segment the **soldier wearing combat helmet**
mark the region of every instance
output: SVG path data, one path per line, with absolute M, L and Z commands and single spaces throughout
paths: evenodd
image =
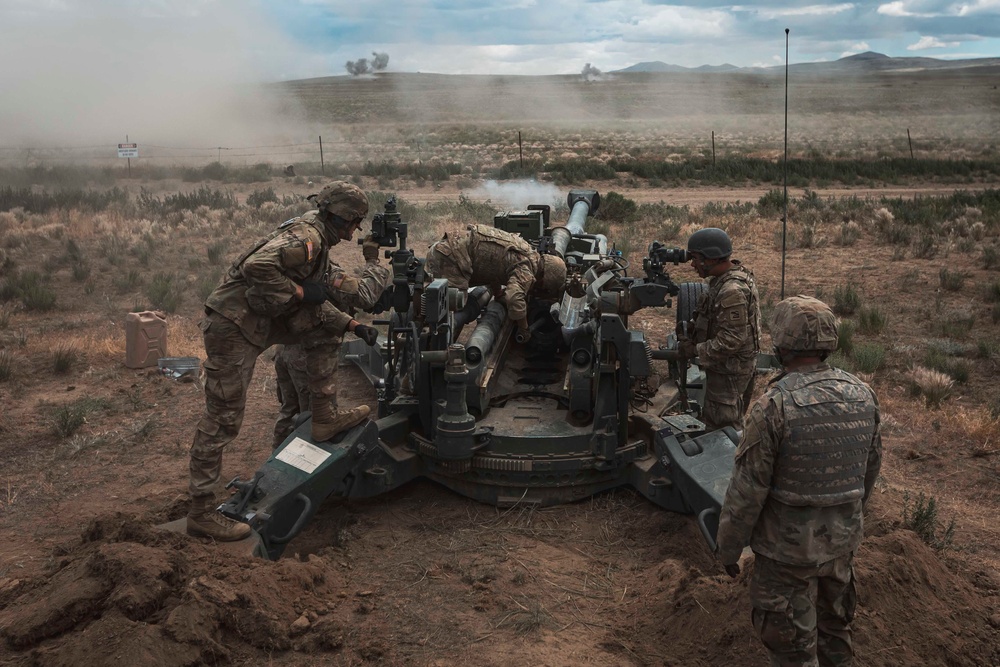
M 190 485 L 191 505 L 187 519 L 187 532 L 224 541 L 242 539 L 250 534 L 249 526 L 226 518 L 215 510 L 215 492 L 220 481 L 223 448 L 238 435 L 244 414 L 247 390 L 258 355 L 274 343 L 301 343 L 306 355 L 308 383 L 313 407 L 312 440 L 323 441 L 367 418 L 368 406 L 335 413 L 331 405 L 337 391 L 333 380 L 341 337 L 348 331 L 374 345 L 378 331 L 361 324 L 328 302 L 329 247 L 351 238 L 367 214 L 368 202 L 364 193 L 351 183 L 335 182 L 313 196 L 318 209 L 288 221 L 242 254 L 231 266 L 222 281 L 205 302 L 205 317 L 201 322 L 207 358 L 204 363 L 206 408 L 196 430 L 190 453 Z
M 556 256 L 539 254 L 529 243 L 519 236 L 487 225 L 471 225 L 463 232 L 450 232 L 431 246 L 426 262 L 426 270 L 434 278 L 446 278 L 452 286 L 462 289 L 482 285 L 489 286 L 494 296 L 506 305 L 509 318 L 517 324 L 525 341 L 528 337 L 527 302 L 529 295 L 543 299 L 556 299 L 560 297 L 566 278 L 566 268 L 562 259 Z
M 813 298 L 798 295 L 776 305 L 771 329 L 774 348 L 785 370 L 751 408 L 737 451 L 732 478 L 722 508 L 718 533 L 718 555 L 728 573 L 735 578 L 740 572 L 738 563 L 743 548 L 750 545 L 756 557 L 750 586 L 753 623 L 771 657 L 771 665 L 852 665 L 851 623 L 856 604 L 853 558 L 863 536 L 863 511 L 881 466 L 880 410 L 872 388 L 852 375 L 823 362 L 837 346 L 837 321 L 829 306 Z
M 694 322 L 679 340 L 679 352 L 687 358 L 697 357 L 706 374 L 705 400 L 702 418 L 710 430 L 730 426 L 738 430 L 742 427 L 742 420 L 753 394 L 757 355 L 760 347 L 760 321 L 759 298 L 753 274 L 737 260 L 731 259 L 733 249 L 731 240 L 724 230 L 705 227 L 690 236 L 687 249 L 693 267 L 701 278 L 709 278 L 709 288 L 697 305 Z

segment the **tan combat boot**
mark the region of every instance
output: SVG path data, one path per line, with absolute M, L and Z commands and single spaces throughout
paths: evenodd
M 370 412 L 370 408 L 366 405 L 362 405 L 347 411 L 333 411 L 331 404 L 327 401 L 320 401 L 314 400 L 312 416 L 312 439 L 316 442 L 327 441 L 335 435 L 362 422 Z
M 250 525 L 227 518 L 215 509 L 215 498 L 211 496 L 192 498 L 187 521 L 186 530 L 189 535 L 201 537 L 210 537 L 218 541 L 236 541 L 249 537 L 251 533 Z

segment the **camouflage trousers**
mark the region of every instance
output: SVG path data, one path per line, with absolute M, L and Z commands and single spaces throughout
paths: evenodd
M 817 566 L 795 566 L 772 560 L 757 554 L 750 586 L 753 624 L 769 653 L 772 667 L 849 667 L 853 660 L 851 624 L 856 606 L 856 595 L 852 553 Z
M 725 374 L 706 370 L 706 379 L 705 402 L 702 414 L 702 420 L 711 431 L 728 426 L 741 431 L 743 427 L 743 418 L 751 402 L 755 383 L 755 368 L 751 368 L 748 372 L 735 374 Z
M 298 415 L 311 410 L 311 398 L 307 376 L 308 361 L 305 351 L 301 345 L 284 345 L 279 348 L 274 360 L 277 385 L 276 389 L 279 402 L 279 415 L 274 426 L 273 448 L 277 448 L 295 429 L 295 422 Z M 329 381 L 336 383 L 337 366 L 335 366 Z M 337 407 L 336 391 L 330 398 L 335 409 Z
M 207 357 L 204 363 L 206 408 L 197 427 L 190 453 L 190 475 L 189 490 L 192 497 L 213 496 L 221 478 L 222 458 L 224 447 L 238 436 L 243 420 L 248 390 L 257 358 L 272 343 L 301 343 L 307 358 L 307 383 L 312 400 L 332 400 L 336 392 L 335 379 L 341 337 L 324 330 L 321 324 L 312 330 L 290 333 L 285 327 L 277 326 L 266 346 L 260 347 L 248 341 L 235 323 L 210 310 L 207 316 L 200 322 Z

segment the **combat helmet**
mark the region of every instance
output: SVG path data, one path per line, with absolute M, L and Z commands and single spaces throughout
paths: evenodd
M 704 228 L 693 233 L 689 238 L 687 248 L 688 253 L 698 253 L 707 259 L 719 259 L 728 257 L 732 254 L 733 248 L 731 240 L 727 233 L 723 230 L 718 228 Z
M 565 262 L 557 255 L 546 254 L 542 256 L 542 265 L 540 269 L 541 279 L 536 285 L 534 291 L 539 298 L 558 299 L 564 288 L 567 274 Z
M 310 195 L 308 198 L 314 201 L 320 211 L 325 211 L 345 221 L 351 222 L 362 219 L 367 215 L 369 208 L 368 200 L 364 192 L 357 186 L 348 182 L 336 181 L 323 188 L 318 194 Z
M 799 352 L 812 352 L 828 353 L 837 349 L 838 342 L 837 319 L 829 306 L 820 300 L 806 296 L 801 295 L 785 299 L 776 305 L 773 311 L 771 329 L 774 348 Z

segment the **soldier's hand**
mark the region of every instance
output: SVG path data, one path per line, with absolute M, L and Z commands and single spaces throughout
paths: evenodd
M 723 566 L 727 575 L 734 579 L 738 577 L 741 571 L 740 567 L 738 563 L 728 564 Z
M 373 235 L 369 234 L 364 238 L 362 243 L 363 249 L 363 257 L 367 262 L 378 261 L 380 248 L 379 244 L 374 240 Z
M 302 295 L 301 302 L 307 304 L 321 304 L 325 302 L 327 298 L 326 287 L 322 283 L 306 281 L 300 284 L 302 291 Z
M 685 358 L 690 359 L 697 357 L 697 348 L 695 343 L 691 340 L 687 338 L 683 338 L 678 341 L 678 353 Z
M 376 328 L 357 323 L 353 331 L 354 335 L 365 341 L 366 345 L 373 346 L 377 343 L 378 333 Z

